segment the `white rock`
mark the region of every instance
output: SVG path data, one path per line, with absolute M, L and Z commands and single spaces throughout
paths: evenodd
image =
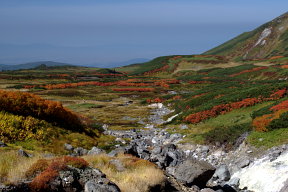
M 265 38 L 267 38 L 272 32 L 272 28 L 271 27 L 269 28 L 264 29 L 264 30 L 261 34 L 258 40 L 254 46 L 255 47 L 261 43 L 262 44 L 264 45 L 266 42 Z M 265 41 L 264 44 L 263 43 L 263 39 Z
M 265 157 L 256 161 L 248 167 L 242 169 L 234 174 L 233 174 L 232 178 L 236 178 L 236 177 L 240 178 L 240 190 L 246 187 L 250 190 L 257 192 L 275 192 L 280 191 L 288 177 L 288 153 L 280 155 L 275 161 L 270 162 L 269 158 Z

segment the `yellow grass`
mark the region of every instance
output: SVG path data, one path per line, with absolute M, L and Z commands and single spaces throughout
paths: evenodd
M 37 155 L 31 158 L 21 157 L 17 154 L 17 151 L 12 150 L 14 151 L 11 151 L 1 152 L 0 161 L 0 182 L 3 182 L 7 184 L 17 183 L 24 179 L 25 179 L 25 173 L 30 167 L 33 164 L 41 157 Z
M 153 164 L 147 161 L 139 159 L 135 157 L 128 155 L 119 155 L 116 159 L 122 162 L 125 168 L 125 171 L 118 171 L 114 166 L 109 163 L 110 160 L 115 159 L 104 154 L 93 156 L 85 156 L 84 159 L 90 163 L 92 167 L 98 168 L 104 173 L 106 174 L 109 179 L 118 185 L 122 192 L 144 192 L 149 191 L 150 188 L 158 184 L 161 184 L 164 180 L 164 173 Z
M 198 71 L 204 69 L 211 69 L 216 67 L 223 68 L 235 67 L 243 64 L 240 63 L 232 62 L 220 64 L 202 64 L 191 62 L 183 61 L 181 62 L 180 62 L 178 67 L 174 72 L 174 74 L 181 71 L 188 71 L 192 70 L 193 71 Z

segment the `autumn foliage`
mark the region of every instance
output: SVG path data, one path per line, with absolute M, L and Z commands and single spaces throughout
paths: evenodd
M 195 113 L 190 115 L 185 118 L 185 121 L 192 123 L 198 123 L 204 120 L 224 114 L 231 111 L 235 109 L 238 109 L 244 107 L 252 106 L 262 101 L 262 99 L 258 98 L 246 98 L 241 101 L 228 104 L 223 104 L 215 106 L 212 109 L 199 112 Z
M 169 84 L 179 84 L 180 82 L 179 80 L 173 79 L 167 79 L 157 80 L 150 82 L 143 82 L 139 81 L 136 79 L 129 79 L 127 80 L 111 82 L 88 81 L 87 82 L 67 83 L 56 84 L 38 85 L 24 85 L 23 88 L 28 89 L 40 87 L 38 88 L 44 88 L 49 90 L 56 89 L 74 88 L 78 87 L 87 86 L 99 86 L 103 87 L 110 86 L 129 87 L 142 87 L 157 86 L 167 88 L 169 88 Z
M 192 84 L 208 84 L 212 82 L 208 81 L 190 81 L 187 83 Z
M 0 140 L 4 142 L 19 141 L 34 139 L 41 141 L 48 137 L 49 136 L 51 136 L 50 131 L 52 126 L 47 123 L 46 121 L 37 119 L 30 116 L 26 117 L 10 114 L 4 111 L 0 112 Z
M 288 110 L 288 100 L 286 100 L 282 102 L 277 105 L 274 106 L 269 109 L 275 111 L 284 110 L 282 109 Z
M 112 90 L 116 92 L 153 92 L 156 90 L 153 88 L 113 88 Z
M 81 131 L 83 127 L 82 123 L 78 116 L 74 113 L 63 107 L 61 103 L 54 101 L 46 100 L 36 95 L 30 93 L 22 92 L 17 92 L 0 90 L 0 109 L 13 114 L 20 115 L 26 117 L 30 116 L 50 122 L 64 127 L 68 129 L 77 131 Z
M 164 99 L 157 97 L 159 98 L 151 99 L 147 99 L 146 102 L 149 103 L 160 103 L 164 102 Z
M 82 158 L 65 156 L 61 158 L 56 158 L 50 161 L 49 163 L 45 160 L 40 160 L 34 164 L 38 164 L 36 165 L 32 165 L 32 168 L 35 168 L 35 170 L 27 170 L 32 173 L 37 173 L 38 171 L 42 171 L 43 169 L 40 164 L 43 161 L 45 161 L 44 167 L 45 167 L 44 171 L 42 172 L 37 176 L 36 176 L 30 184 L 30 188 L 34 191 L 44 191 L 48 189 L 49 187 L 49 183 L 53 180 L 59 176 L 59 172 L 70 168 L 68 167 L 70 166 L 81 169 L 87 168 L 89 164 Z M 46 165 L 49 164 L 48 166 Z
M 241 71 L 241 72 L 229 75 L 231 77 L 239 76 L 240 75 L 246 73 L 254 72 L 266 69 L 269 67 L 257 67 L 252 69 Z
M 279 119 L 280 116 L 285 112 L 287 112 L 287 108 L 286 110 L 281 109 L 283 110 L 276 111 L 271 114 L 266 114 L 262 116 L 258 117 L 257 117 L 253 120 L 252 124 L 255 130 L 259 132 L 265 132 L 269 130 L 267 128 L 268 126 L 273 120 L 278 119 Z

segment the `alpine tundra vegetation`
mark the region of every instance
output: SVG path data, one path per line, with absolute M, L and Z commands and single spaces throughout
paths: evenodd
M 3 65 L 0 74 L 0 192 L 35 191 L 136 192 L 180 191 L 191 192 L 288 192 L 288 13 L 286 13 L 250 32 L 246 32 L 225 43 L 198 55 L 172 55 L 158 57 L 143 63 L 139 63 L 113 68 L 96 68 L 52 62 L 40 62 L 16 66 L 10 68 Z

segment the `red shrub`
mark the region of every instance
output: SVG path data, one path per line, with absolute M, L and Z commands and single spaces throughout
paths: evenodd
M 274 56 L 268 59 L 271 60 L 282 58 L 285 56 Z
M 165 72 L 166 72 L 169 67 L 169 65 L 164 65 L 163 67 L 152 70 L 144 73 L 144 75 L 151 75 L 156 73 Z
M 208 81 L 190 81 L 187 83 L 192 84 L 208 84 L 212 82 Z
M 233 77 L 238 76 L 242 74 L 247 73 L 254 72 L 266 69 L 269 67 L 257 67 L 252 69 L 241 71 L 241 72 L 229 75 L 229 77 Z
M 271 94 L 270 97 L 271 99 L 276 100 L 281 98 L 285 95 L 287 91 L 285 87 L 284 89 L 279 90 Z
M 175 96 L 171 99 L 175 100 L 179 100 L 183 97 L 179 95 Z
M 159 98 L 151 99 L 147 99 L 146 102 L 149 103 L 160 103 L 164 102 L 164 99 L 162 99 L 158 97 Z
M 64 156 L 66 157 L 61 158 L 57 158 L 53 159 L 47 168 L 40 174 L 33 179 L 33 180 L 30 184 L 30 188 L 34 191 L 44 191 L 48 189 L 49 187 L 49 183 L 54 180 L 58 175 L 59 177 L 59 171 L 65 170 L 70 166 L 81 169 L 87 168 L 88 164 L 83 158 Z
M 185 118 L 185 121 L 187 121 L 191 123 L 198 123 L 204 120 L 224 114 L 233 110 L 234 109 L 238 109 L 244 107 L 252 106 L 258 103 L 262 102 L 262 99 L 256 98 L 246 98 L 241 101 L 228 104 L 223 104 L 215 106 L 212 109 L 199 112 L 192 114 L 191 114 Z
M 270 108 L 270 110 L 277 111 L 285 109 L 286 111 L 288 108 L 288 100 L 286 100 L 282 102 L 277 105 L 274 106 Z
M 65 164 L 74 167 L 81 169 L 88 167 L 89 164 L 84 159 L 76 157 L 65 156 L 64 159 L 63 158 Z
M 111 90 L 114 90 L 112 91 L 121 92 L 153 92 L 156 90 L 153 88 L 115 88 Z

